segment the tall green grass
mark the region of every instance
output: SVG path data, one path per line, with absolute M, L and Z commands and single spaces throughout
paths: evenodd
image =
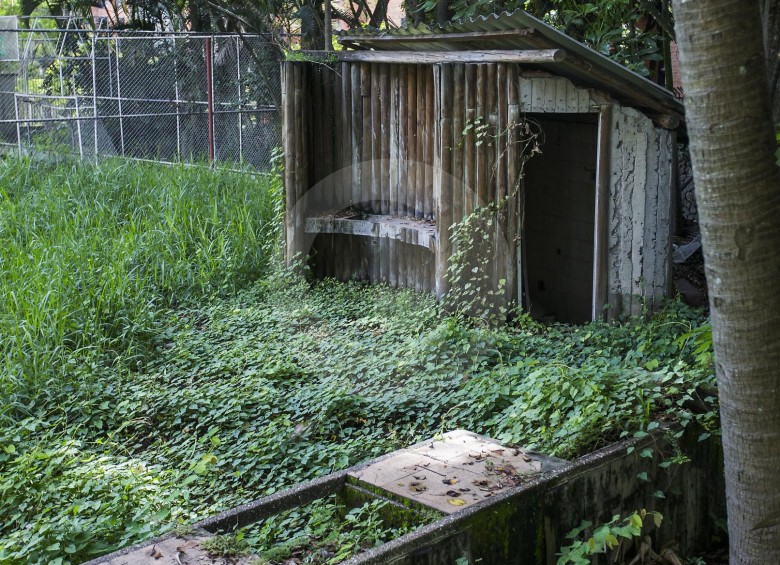
M 161 309 L 231 292 L 264 274 L 272 259 L 278 238 L 281 191 L 277 177 L 180 165 L 171 167 L 115 160 L 94 165 L 71 161 L 52 163 L 30 160 L 8 159 L 0 162 L 0 351 L 2 355 L 0 394 L 18 406 L 30 400 L 44 387 L 58 386 L 67 380 L 68 366 L 107 358 L 142 359 L 148 339 L 155 327 Z

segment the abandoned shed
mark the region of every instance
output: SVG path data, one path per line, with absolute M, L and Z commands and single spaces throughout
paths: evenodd
M 282 65 L 287 245 L 287 261 L 306 256 L 315 274 L 344 280 L 356 278 L 445 295 L 453 284 L 470 284 L 452 272 L 452 259 L 463 239 L 453 238 L 454 225 L 482 210 L 481 245 L 467 264 L 490 287 L 481 289 L 505 303 L 517 303 L 537 317 L 577 323 L 641 311 L 642 306 L 652 307 L 670 290 L 670 224 L 674 176 L 676 131 L 684 110 L 672 94 L 521 11 L 438 27 L 355 33 L 339 37 L 344 49 L 327 62 L 287 61 Z

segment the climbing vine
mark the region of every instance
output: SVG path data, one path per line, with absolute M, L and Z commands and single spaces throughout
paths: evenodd
M 509 124 L 505 130 L 494 134 L 484 118 L 479 117 L 468 123 L 461 133 L 464 137 L 473 130 L 477 147 L 484 144 L 495 145 L 506 137 L 506 145 L 496 163 L 509 156 L 511 148 L 517 155 L 517 175 L 506 196 L 480 205 L 453 226 L 451 237 L 453 251 L 448 264 L 448 280 L 450 287 L 445 302 L 450 309 L 490 321 L 504 321 L 512 307 L 506 278 L 494 276 L 496 260 L 495 247 L 507 240 L 509 250 L 517 243 L 515 234 L 501 232 L 502 226 L 514 225 L 510 219 L 522 224 L 523 179 L 526 162 L 541 151 L 543 143 L 543 132 L 540 124 L 535 120 L 525 117 Z M 498 171 L 495 165 L 493 175 Z

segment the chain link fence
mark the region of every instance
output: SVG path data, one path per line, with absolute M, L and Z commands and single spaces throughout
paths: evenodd
M 51 28 L 35 22 L 27 29 L 0 24 L 0 145 L 23 152 L 39 150 L 71 151 L 85 157 L 118 156 L 163 162 L 208 160 L 229 164 L 249 164 L 259 171 L 268 168 L 274 149 L 281 145 L 279 57 L 277 49 L 264 37 L 253 35 L 211 35 L 144 32 L 121 32 L 82 25 L 73 19 Z

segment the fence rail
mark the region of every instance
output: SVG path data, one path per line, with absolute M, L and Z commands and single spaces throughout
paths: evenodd
M 118 156 L 166 162 L 211 160 L 231 164 L 248 164 L 261 171 L 269 166 L 274 148 L 281 145 L 279 59 L 277 50 L 266 37 L 254 35 L 219 35 L 118 32 L 113 30 L 86 28 L 68 25 L 57 28 L 0 28 L 0 137 L 0 146 L 25 152 L 37 149 L 68 150 L 85 157 Z

